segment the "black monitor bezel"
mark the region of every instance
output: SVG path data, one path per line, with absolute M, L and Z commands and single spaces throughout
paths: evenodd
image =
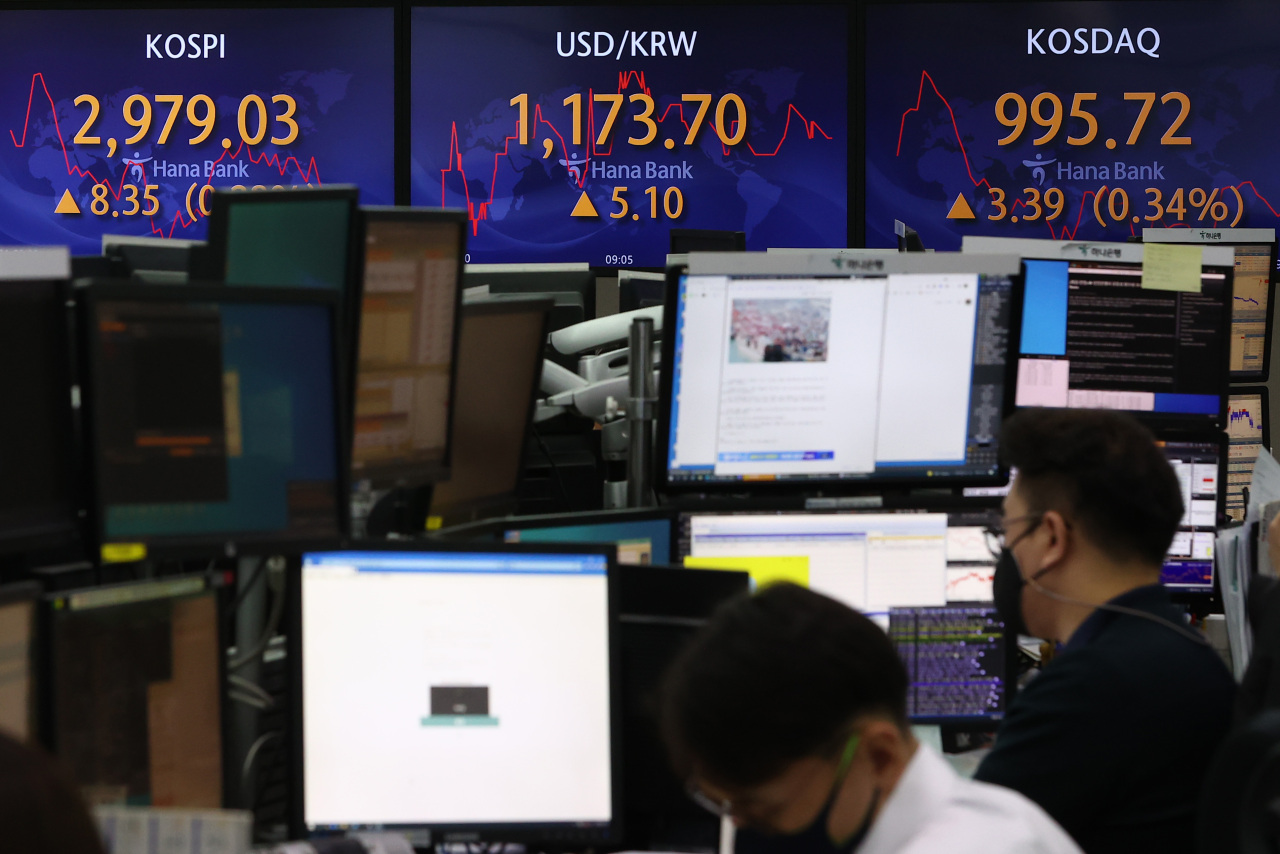
M 342 340 L 339 297 L 328 289 L 296 288 L 269 288 L 200 284 L 181 287 L 133 284 L 116 281 L 90 281 L 77 293 L 83 334 L 85 422 L 92 476 L 90 525 L 95 543 L 104 548 L 110 544 L 144 544 L 147 557 L 205 558 L 277 554 L 339 541 L 350 532 L 350 499 L 349 470 L 342 410 L 345 381 L 339 348 Z M 148 537 L 108 537 L 101 494 L 105 463 L 97 449 L 100 438 L 95 414 L 96 402 L 104 397 L 99 340 L 95 333 L 97 312 L 102 303 L 119 301 L 167 303 L 214 303 L 319 306 L 326 309 L 330 318 L 335 452 L 334 494 L 336 531 L 312 536 L 265 533 L 228 532 L 221 535 L 155 535 Z
M 444 451 L 440 461 L 410 464 L 398 463 L 383 463 L 358 474 L 353 467 L 348 476 L 353 485 L 360 481 L 369 481 L 374 489 L 421 486 L 447 479 L 450 473 L 453 433 L 452 413 L 456 402 L 456 384 L 458 349 L 461 330 L 463 303 L 463 271 L 465 266 L 468 218 L 466 211 L 456 209 L 418 208 L 390 206 L 360 206 L 358 210 L 357 237 L 359 273 L 353 295 L 353 305 L 359 308 L 351 313 L 357 319 L 351 324 L 349 364 L 351 368 L 348 398 L 351 410 L 348 416 L 350 448 L 347 456 L 354 467 L 355 408 L 356 392 L 360 375 L 360 341 L 363 325 L 358 319 L 363 316 L 364 282 L 369 224 L 383 222 L 422 224 L 457 224 L 460 236 L 458 248 L 446 418 L 446 431 Z
M 631 522 L 664 521 L 668 524 L 668 541 L 671 545 L 670 554 L 654 554 L 653 564 L 670 564 L 675 551 L 676 518 L 678 513 L 675 509 L 631 508 L 625 509 L 557 513 L 522 516 L 506 516 L 440 529 L 430 536 L 443 542 L 485 542 L 508 543 L 504 536 L 512 530 L 617 524 Z M 568 544 L 589 545 L 580 541 L 564 541 Z M 494 540 L 484 540 L 487 536 Z M 546 541 L 533 541 L 542 544 Z
M 228 657 L 225 653 L 228 647 L 228 601 L 223 576 L 219 573 L 211 572 L 159 577 L 121 583 L 48 592 L 40 596 L 37 609 L 39 664 L 39 695 L 38 728 L 40 745 L 57 757 L 56 721 L 57 698 L 54 682 L 54 633 L 57 615 L 65 610 L 63 602 L 74 595 L 88 593 L 96 595 L 154 584 L 177 583 L 198 580 L 202 582 L 202 590 L 177 596 L 157 597 L 171 600 L 206 595 L 213 595 L 217 628 L 217 662 L 219 726 L 221 745 L 222 779 L 221 803 L 224 807 L 234 804 L 238 781 L 232 771 L 237 768 L 233 751 L 231 732 L 232 707 L 227 690 L 229 674 Z M 124 602 L 101 607 L 117 607 L 134 603 Z
M 209 253 L 207 277 L 225 284 L 229 233 L 230 209 L 238 205 L 337 200 L 347 202 L 349 206 L 347 263 L 341 297 L 344 302 L 353 299 L 357 283 L 362 273 L 363 254 L 356 240 L 358 215 L 359 189 L 353 185 L 332 184 L 292 188 L 245 190 L 218 188 L 209 196 L 208 232 L 207 239 Z M 278 285 L 260 285 L 252 283 L 226 283 L 232 287 L 283 287 Z M 328 288 L 309 288 L 293 286 L 303 290 L 335 290 Z M 358 254 L 361 264 L 355 262 Z
M 0 528 L 0 555 L 18 555 L 45 548 L 84 544 L 87 494 L 84 485 L 87 473 L 83 435 L 82 412 L 74 401 L 74 395 L 81 383 L 81 373 L 79 369 L 75 314 L 70 306 L 71 286 L 68 280 L 25 279 L 0 281 L 0 289 L 19 288 L 48 289 L 55 300 L 66 307 L 63 324 L 57 332 L 59 336 L 58 348 L 66 354 L 64 364 L 56 366 L 66 390 L 65 433 L 71 445 L 64 449 L 67 462 L 66 505 L 56 521 L 51 515 L 42 525 L 10 529 Z
M 697 481 L 671 480 L 669 467 L 674 391 L 675 360 L 681 279 L 688 274 L 687 262 L 669 265 L 663 312 L 662 361 L 660 366 L 659 393 L 653 469 L 655 488 L 663 495 L 673 497 L 747 495 L 769 499 L 800 495 L 827 496 L 880 494 L 906 491 L 913 488 L 958 489 L 965 487 L 1001 486 L 1009 482 L 1008 466 L 1000 459 L 995 475 L 954 475 L 931 477 L 920 472 L 894 477 L 873 474 L 865 478 L 818 478 L 808 479 Z M 1013 355 L 1014 344 L 1020 337 L 1025 271 L 1023 263 L 1017 274 L 1005 274 L 1011 279 L 1009 337 L 1010 349 L 1005 359 L 1000 422 L 1014 412 L 1017 362 Z M 851 270 L 846 275 L 852 279 L 859 274 Z M 874 277 L 888 276 L 889 272 L 879 272 Z
M 450 504 L 437 501 L 434 495 L 429 511 L 430 526 L 460 524 L 482 518 L 490 511 L 504 512 L 514 506 L 515 494 L 515 490 L 501 495 L 487 496 Z M 517 297 L 512 299 L 491 302 L 465 303 L 460 305 L 459 315 L 497 315 L 541 311 L 543 319 L 539 340 L 546 342 L 549 331 L 553 301 L 545 298 L 532 297 L 528 298 Z M 534 428 L 533 420 L 537 409 L 542 372 L 542 355 L 533 374 L 519 457 L 519 472 L 523 472 L 528 461 L 529 438 Z M 459 408 L 455 399 L 450 419 L 451 424 Z M 460 323 L 457 339 L 460 345 L 462 328 Z
M 611 821 L 605 826 L 582 827 L 572 823 L 446 824 L 425 824 L 385 829 L 405 831 L 418 844 L 440 845 L 455 842 L 507 842 L 549 845 L 559 848 L 593 844 L 614 844 L 622 839 L 621 817 L 625 806 L 622 789 L 623 778 L 621 669 L 616 548 L 603 545 L 513 544 L 498 543 L 466 544 L 424 540 L 378 541 L 346 543 L 341 549 L 319 549 L 314 551 L 489 553 L 599 555 L 605 557 L 609 640 L 608 660 L 609 670 L 611 772 Z M 287 620 L 288 665 L 292 702 L 290 788 L 289 821 L 290 837 L 300 839 L 324 836 L 308 829 L 305 821 L 304 716 L 302 628 L 302 561 L 306 552 L 289 563 L 291 595 Z M 430 840 L 419 842 L 415 835 L 424 831 L 430 834 Z

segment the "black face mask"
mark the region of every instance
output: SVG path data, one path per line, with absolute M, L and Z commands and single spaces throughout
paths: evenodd
M 1003 547 L 997 561 L 993 581 L 993 598 L 997 613 L 1007 628 L 1021 635 L 1028 634 L 1022 610 L 1022 592 L 1027 582 L 1022 576 L 1015 558 L 1008 547 Z
M 832 840 L 827 827 L 835 800 L 839 790 L 838 786 L 832 792 L 819 814 L 811 824 L 797 832 L 785 834 L 771 834 L 749 828 L 742 828 L 735 833 L 734 854 L 851 854 L 861 846 L 870 831 L 880 795 L 880 788 L 876 788 L 866 814 L 857 831 L 850 837 L 837 843 Z
M 993 581 L 993 598 L 998 615 L 1008 628 L 1020 635 L 1029 635 L 1024 618 L 1022 607 L 1022 593 L 1027 581 L 1022 575 L 1011 548 L 1031 534 L 1040 523 L 1042 517 L 1038 517 L 1027 529 L 1008 545 L 1002 548 L 997 561 Z M 1036 573 L 1034 578 L 1038 578 L 1050 568 L 1045 568 Z

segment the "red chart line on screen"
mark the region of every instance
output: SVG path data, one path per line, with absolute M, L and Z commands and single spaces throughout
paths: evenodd
M 985 179 L 975 179 L 954 111 L 948 99 L 943 95 L 927 70 L 922 69 L 916 105 L 903 112 L 895 157 L 901 157 L 907 117 L 922 108 L 926 81 L 948 112 L 960 152 L 963 158 L 968 176 L 975 189 L 985 186 L 990 189 L 991 184 Z M 1098 191 L 1089 190 L 1083 194 L 1074 229 L 1064 224 L 1057 232 L 1051 223 L 1045 222 L 1052 239 L 1073 240 L 1080 227 L 1083 216 L 1089 207 L 1085 202 L 1089 197 L 1097 195 Z M 1250 180 L 1234 185 L 1226 185 L 1223 189 L 1229 187 L 1238 191 L 1247 187 L 1270 211 L 1272 215 L 1280 219 L 1280 214 Z M 1028 206 L 1023 200 L 1017 199 L 1010 204 L 1011 212 Z M 1193 227 L 1189 224 L 1181 223 L 1169 225 L 1162 217 L 1159 221 L 1163 227 Z M 1130 233 L 1136 235 L 1136 230 L 1130 224 Z M 1219 226 L 1219 221 L 1214 221 L 1214 227 Z M 1105 186 L 1100 190 L 1105 193 Z
M 479 203 L 478 211 L 471 197 L 471 191 L 458 140 L 457 121 L 452 122 L 448 167 L 441 169 L 441 207 L 448 207 L 448 175 L 456 171 L 461 177 L 462 190 L 473 234 L 478 234 L 479 222 L 488 219 L 488 209 L 494 202 L 498 180 L 499 158 L 510 157 L 510 144 L 520 137 L 519 119 L 515 119 L 515 133 L 506 137 L 503 148 L 493 154 L 493 168 L 488 201 Z M 591 158 L 612 156 L 614 140 L 610 139 L 606 147 L 597 146 L 594 90 L 589 88 L 586 97 L 585 147 L 588 152 L 583 161 L 573 163 L 571 168 L 578 168 L 578 175 L 574 180 L 579 189 L 584 189 L 590 169 Z M 773 157 L 778 155 L 790 132 L 793 113 L 803 123 L 807 139 L 812 140 L 818 135 L 829 141 L 834 140 L 814 121 L 810 121 L 793 103 L 788 103 L 784 127 L 779 141 L 772 151 L 757 151 L 750 142 L 744 143 L 752 155 L 758 157 Z M 559 141 L 561 150 L 567 154 L 569 150 L 559 129 L 542 115 L 542 104 L 535 104 L 530 121 L 531 129 L 529 144 L 537 139 L 540 125 L 545 125 Z M 624 94 L 633 81 L 643 94 L 653 97 L 643 71 L 619 71 L 617 94 Z M 652 122 L 661 126 L 674 110 L 687 133 L 691 125 L 685 118 L 683 103 L 672 103 Z M 737 129 L 737 119 L 729 122 L 731 138 Z M 726 158 L 731 152 L 729 146 L 724 144 L 722 137 L 721 148 Z M 711 132 L 718 132 L 714 121 L 708 120 L 707 125 Z
M 42 72 L 33 73 L 21 142 L 11 128 L 9 132 L 15 148 L 25 148 L 31 123 L 31 113 L 36 95 L 36 84 L 39 83 L 51 108 L 50 113 L 69 177 L 89 178 L 96 184 L 102 183 L 93 172 L 70 163 L 70 156 L 58 119 L 56 103 L 48 89 Z M 234 152 L 225 148 L 216 160 L 212 161 L 213 166 L 240 159 L 242 151 L 253 165 L 265 164 L 276 168 L 283 178 L 288 172 L 291 163 L 300 179 L 307 183 L 322 184 L 316 159 L 312 156 L 305 170 L 297 158 L 290 154 L 282 164 L 278 153 L 264 153 L 256 157 L 249 145 L 242 140 Z M 163 228 L 156 226 L 154 217 L 150 217 L 151 234 L 171 238 L 179 226 L 187 228 L 195 224 L 195 219 L 189 220 L 180 209 L 175 215 L 166 234 Z M 119 200 L 130 170 L 126 168 L 117 187 L 106 181 L 106 186 L 114 199 Z M 136 163 L 142 177 L 143 186 L 149 186 L 144 163 Z M 215 169 L 210 169 L 204 184 L 211 185 Z

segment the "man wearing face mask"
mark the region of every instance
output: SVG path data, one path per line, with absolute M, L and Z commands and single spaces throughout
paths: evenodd
M 884 630 L 841 603 L 795 585 L 778 584 L 725 604 L 671 667 L 662 692 L 662 730 L 677 771 L 688 781 L 691 795 L 710 810 L 739 824 L 735 854 L 886 854 L 890 852 L 966 854 L 1066 854 L 1080 850 L 1040 808 L 1016 792 L 959 778 L 944 759 L 914 739 L 906 722 L 907 672 Z
M 1210 759 L 1230 724 L 1235 685 L 1224 664 L 1199 633 L 1192 630 L 1159 582 L 1162 563 L 1184 511 L 1180 482 L 1149 432 L 1130 417 L 1114 411 L 1024 410 L 1007 421 L 1001 435 L 1002 453 L 1017 473 L 1004 504 L 1003 547 L 995 576 L 995 602 L 1004 619 L 1022 633 L 1061 643 L 1060 651 L 1014 700 L 975 779 L 1007 786 L 1037 801 L 1090 854 L 1139 851 L 1192 852 L 1196 803 Z

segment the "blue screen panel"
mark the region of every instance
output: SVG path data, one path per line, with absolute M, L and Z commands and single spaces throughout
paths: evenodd
M 199 198 L 203 187 L 357 184 L 364 204 L 394 203 L 394 37 L 392 8 L 264 9 L 0 10 L 0 244 L 63 244 L 78 254 L 98 252 L 103 233 L 204 239 L 207 229 Z
M 746 231 L 747 248 L 847 246 L 849 13 L 840 6 L 646 6 L 640 20 L 631 7 L 414 7 L 412 15 L 411 202 L 468 209 L 470 216 L 469 260 L 474 263 L 575 261 L 607 266 L 663 266 L 671 227 Z

